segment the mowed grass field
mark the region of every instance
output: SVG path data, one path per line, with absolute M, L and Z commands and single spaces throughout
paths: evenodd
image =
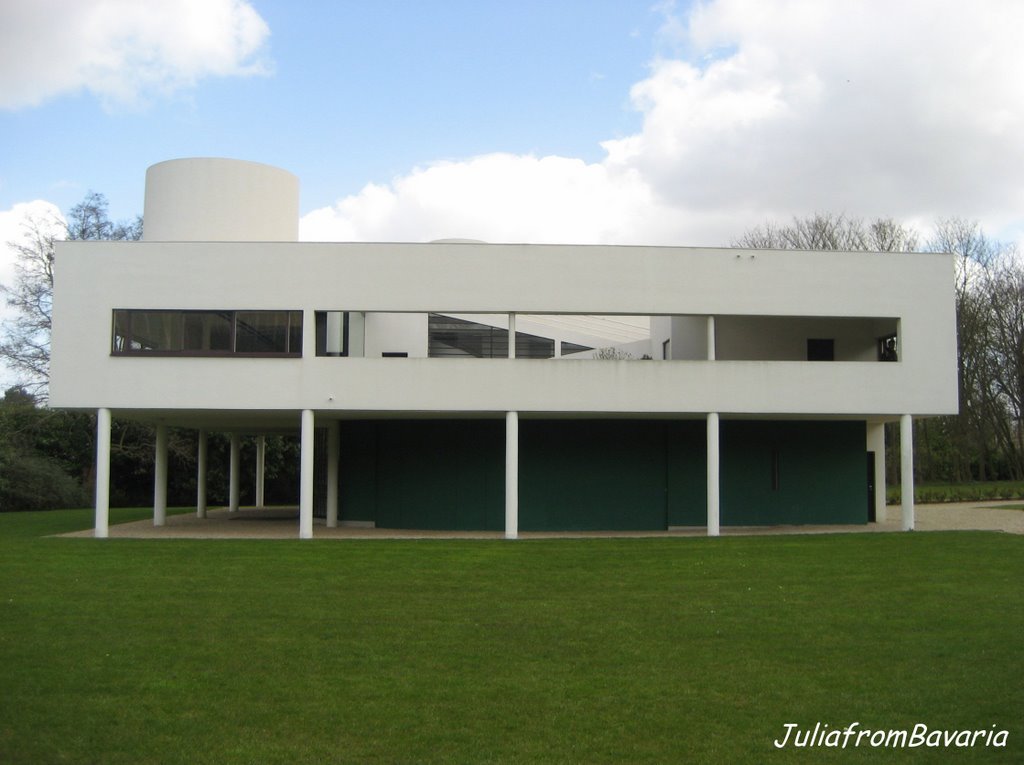
M 52 538 L 48 534 L 90 526 L 89 511 L 0 515 L 0 763 L 331 763 L 1022 762 L 1024 752 L 1024 537 L 982 532 L 707 538 L 470 541 L 103 540 Z M 775 749 L 787 723 L 844 727 L 855 721 L 864 729 L 1008 729 L 1008 747 L 967 749 Z M 145 516 L 150 511 L 115 511 L 111 522 Z

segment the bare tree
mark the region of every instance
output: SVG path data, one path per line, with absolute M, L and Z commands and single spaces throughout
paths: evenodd
M 787 249 L 861 251 L 912 251 L 918 247 L 918 237 L 915 231 L 890 218 L 878 218 L 867 224 L 861 219 L 849 217 L 843 214 L 816 213 L 802 218 L 796 216 L 788 226 L 768 222 L 749 230 L 733 242 L 733 246 L 761 249 Z
M 7 243 L 15 251 L 14 282 L 9 285 L 0 285 L 0 290 L 15 315 L 5 323 L 0 344 L 0 357 L 18 376 L 20 386 L 40 400 L 46 400 L 49 373 L 51 317 L 54 276 L 54 243 L 59 240 L 88 240 L 97 239 L 120 240 L 137 240 L 142 236 L 142 217 L 129 222 L 113 222 L 109 219 L 107 199 L 101 194 L 90 191 L 81 202 L 72 208 L 66 220 L 56 216 L 27 218 L 23 225 L 24 237 L 22 242 Z

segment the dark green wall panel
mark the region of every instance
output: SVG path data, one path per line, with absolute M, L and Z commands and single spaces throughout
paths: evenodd
M 376 511 L 377 423 L 372 421 L 341 421 L 340 426 L 339 475 L 339 519 L 351 521 L 376 521 Z
M 654 530 L 674 526 L 706 525 L 706 438 L 704 421 L 604 420 L 536 420 L 520 419 L 520 530 Z M 384 528 L 500 530 L 504 527 L 504 420 L 349 420 L 341 422 L 340 519 L 371 521 Z M 723 525 L 754 525 L 867 522 L 867 508 L 864 469 L 865 427 L 863 422 L 721 421 L 721 520 Z M 773 454 L 777 454 L 778 483 L 773 489 Z
M 668 467 L 667 474 L 668 526 L 706 526 L 707 481 L 706 474 L 706 427 L 704 421 L 670 421 L 665 423 Z
M 798 421 L 752 422 L 722 421 L 720 433 L 721 455 L 721 525 L 746 525 L 867 523 L 867 508 L 865 468 L 866 432 L 864 422 L 802 422 Z M 773 453 L 777 454 L 778 485 L 773 489 Z
M 666 456 L 664 423 L 656 421 L 538 420 L 521 419 L 520 424 L 520 446 L 519 525 L 521 530 L 581 530 L 590 529 L 627 530 L 665 529 L 666 521 Z

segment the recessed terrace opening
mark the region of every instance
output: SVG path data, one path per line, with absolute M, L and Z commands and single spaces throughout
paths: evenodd
M 792 361 L 895 361 L 899 358 L 898 335 L 899 320 L 894 318 L 825 317 L 717 316 L 715 322 L 716 359 L 721 360 Z
M 515 357 L 521 359 L 619 360 L 868 361 L 896 361 L 899 357 L 898 318 L 660 315 L 566 314 L 516 314 L 515 319 Z M 368 312 L 336 311 L 315 311 L 317 356 L 346 356 L 430 358 L 506 358 L 509 354 L 509 314 Z

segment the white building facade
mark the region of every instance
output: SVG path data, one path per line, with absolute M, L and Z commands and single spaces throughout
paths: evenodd
M 900 421 L 904 488 L 903 526 L 913 528 L 911 418 L 957 412 L 956 347 L 952 256 L 928 253 L 859 253 L 651 247 L 491 244 L 455 240 L 427 243 L 297 243 L 298 181 L 286 171 L 237 160 L 189 159 L 155 164 L 148 173 L 142 242 L 61 242 L 57 252 L 52 331 L 51 406 L 99 412 L 96 534 L 106 535 L 110 417 L 133 418 L 158 425 L 154 522 L 162 524 L 166 505 L 166 427 L 244 434 L 299 432 L 302 446 L 299 536 L 313 535 L 314 458 L 326 462 L 325 522 L 413 527 L 502 529 L 513 539 L 521 529 L 705 527 L 714 536 L 722 525 L 867 522 L 884 511 L 884 423 Z M 205 507 L 204 437 L 199 438 L 199 512 Z M 237 457 L 232 460 L 232 507 L 237 504 Z M 314 456 L 317 429 L 327 436 Z

